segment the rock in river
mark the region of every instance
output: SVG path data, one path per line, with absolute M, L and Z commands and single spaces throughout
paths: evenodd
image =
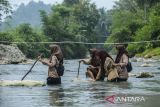
M 20 49 L 15 45 L 6 45 L 0 44 L 0 64 L 17 64 L 22 62 L 26 60 L 26 59 L 25 55 L 20 51 L 22 50 L 18 50 Z
M 45 82 L 41 81 L 27 80 L 19 81 L 21 80 L 0 80 L 0 86 L 25 86 L 29 87 L 34 86 L 45 86 L 46 85 Z
M 138 76 L 135 78 L 149 78 L 154 77 L 154 75 L 150 73 L 146 72 L 143 72 Z

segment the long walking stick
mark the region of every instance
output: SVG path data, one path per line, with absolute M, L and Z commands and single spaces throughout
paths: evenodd
M 77 79 L 79 77 L 79 73 L 80 67 L 80 61 L 79 63 L 78 70 Z
M 38 61 L 40 59 L 39 57 L 34 63 L 28 72 L 22 77 L 21 81 L 25 79 L 24 78 L 32 71 L 32 69 Z M 40 57 L 43 55 L 41 53 Z

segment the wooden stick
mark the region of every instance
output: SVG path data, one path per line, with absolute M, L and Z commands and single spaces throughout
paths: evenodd
M 21 81 L 25 79 L 24 78 L 32 71 L 32 69 L 41 57 L 42 55 L 41 53 L 40 58 L 37 59 L 32 66 L 28 72 L 22 77 Z
M 79 63 L 78 70 L 77 79 L 79 77 L 79 73 L 80 67 L 80 61 Z

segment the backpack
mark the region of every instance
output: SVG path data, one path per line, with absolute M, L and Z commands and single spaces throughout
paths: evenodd
M 128 72 L 131 72 L 132 70 L 132 65 L 130 61 L 129 61 L 126 67 Z
M 62 62 L 61 60 L 58 66 L 59 67 L 56 67 L 57 72 L 59 76 L 63 76 L 64 72 L 63 60 Z

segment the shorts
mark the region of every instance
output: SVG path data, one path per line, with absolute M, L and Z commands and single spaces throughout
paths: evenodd
M 47 79 L 47 83 L 48 85 L 52 85 L 61 84 L 61 78 L 60 77 L 58 78 L 48 77 Z

